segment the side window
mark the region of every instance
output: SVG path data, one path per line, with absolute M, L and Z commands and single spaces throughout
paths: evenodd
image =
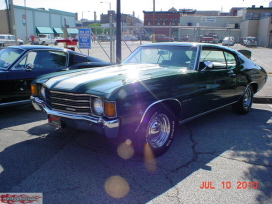
M 18 64 L 15 68 L 18 69 L 22 69 L 27 68 L 25 67 L 29 64 L 34 64 L 34 61 L 36 57 L 37 53 L 35 52 L 29 52 Z
M 130 59 L 130 63 L 145 63 L 152 64 L 163 63 L 170 60 L 171 58 L 172 52 L 168 52 L 170 51 L 159 49 L 161 50 L 153 49 L 146 48 L 144 49 L 143 49 L 139 52 L 134 57 Z
M 230 68 L 235 67 L 237 64 L 235 57 L 233 54 L 226 52 L 225 51 L 225 55 L 227 63 L 227 67 Z
M 213 48 L 209 49 L 205 49 L 201 51 L 200 61 L 200 65 L 204 64 L 202 63 L 208 61 L 213 63 L 214 67 L 214 69 L 225 69 L 227 68 L 227 64 L 225 58 L 224 52 L 222 50 L 218 50 Z M 201 69 L 202 67 L 198 68 Z
M 52 68 L 52 69 L 61 67 L 65 67 L 66 63 L 66 54 L 62 52 L 54 51 L 32 51 L 27 54 L 16 67 L 17 68 L 25 68 L 27 64 L 32 64 L 35 66 L 32 68 Z

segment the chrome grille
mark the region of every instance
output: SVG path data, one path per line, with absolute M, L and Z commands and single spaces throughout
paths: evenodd
M 89 94 L 79 94 L 63 92 L 51 91 L 47 89 L 46 90 L 46 104 L 54 110 L 60 110 L 66 112 L 77 114 L 86 114 L 86 115 L 91 113 L 90 107 L 90 103 L 91 97 Z

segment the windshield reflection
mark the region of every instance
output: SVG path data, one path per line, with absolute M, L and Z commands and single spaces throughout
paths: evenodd
M 197 47 L 193 46 L 161 46 L 157 45 L 159 46 L 144 46 L 139 48 L 122 63 L 125 64 L 156 64 L 162 67 L 170 67 L 185 68 L 193 70 L 194 69 L 195 59 L 196 59 Z
M 10 68 L 8 67 L 19 58 L 23 51 L 24 50 L 19 49 L 9 48 L 5 48 L 0 50 L 0 68 L 4 68 L 5 69 Z

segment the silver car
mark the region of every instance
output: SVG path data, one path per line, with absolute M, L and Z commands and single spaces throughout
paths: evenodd
M 225 46 L 233 46 L 235 44 L 235 40 L 234 37 L 228 36 L 229 37 L 225 37 L 222 42 L 222 45 Z
M 245 46 L 250 47 L 257 47 L 257 38 L 256 37 L 248 36 L 248 37 L 241 39 L 243 40 L 242 44 Z

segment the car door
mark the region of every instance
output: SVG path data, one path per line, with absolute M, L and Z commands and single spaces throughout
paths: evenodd
M 9 97 L 17 100 L 18 98 L 22 99 L 29 98 L 30 94 L 30 85 L 33 79 L 34 79 L 38 76 L 49 73 L 54 72 L 66 70 L 67 60 L 67 56 L 66 52 L 61 51 L 47 50 L 32 50 L 25 55 L 14 67 L 12 67 L 8 73 L 9 93 Z
M 203 108 L 203 112 L 209 111 L 232 103 L 237 95 L 236 84 L 236 76 L 235 69 L 237 65 L 237 60 L 234 54 L 229 51 L 222 48 L 215 47 L 211 46 L 203 46 L 200 54 L 200 58 L 197 77 L 198 81 L 197 88 L 201 98 L 198 98 L 199 102 Z M 211 68 L 204 65 L 205 61 L 211 63 Z

